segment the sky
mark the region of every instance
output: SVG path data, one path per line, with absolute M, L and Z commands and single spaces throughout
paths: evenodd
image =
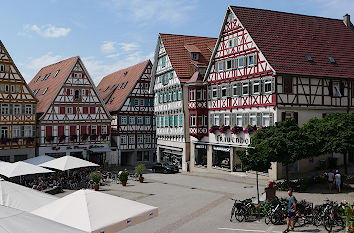
M 351 15 L 354 23 L 354 0 L 214 0 L 0 0 L 1 17 L 0 24 L 0 38 L 27 82 L 31 80 L 42 67 L 73 56 L 80 56 L 96 86 L 104 76 L 123 68 L 130 66 L 148 59 L 152 59 L 159 33 L 165 33 L 202 36 L 217 37 L 228 5 L 250 7 L 340 19 L 347 13 Z

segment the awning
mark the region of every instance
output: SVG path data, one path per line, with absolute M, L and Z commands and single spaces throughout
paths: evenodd
M 90 150 L 88 151 L 97 152 L 110 152 L 112 151 L 108 148 L 92 148 L 87 150 Z

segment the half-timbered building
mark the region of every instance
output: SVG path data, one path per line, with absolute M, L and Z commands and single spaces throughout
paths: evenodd
M 115 164 L 124 165 L 135 165 L 138 163 L 150 163 L 156 161 L 156 145 L 154 111 L 153 94 L 149 93 L 151 78 L 152 63 L 149 59 L 143 62 L 115 72 L 104 77 L 98 86 L 98 89 L 106 105 L 112 116 L 112 145 L 113 151 L 110 153 Z
M 34 94 L 39 101 L 37 105 L 38 128 L 37 132 L 38 142 L 38 155 L 48 155 L 56 157 L 70 155 L 87 159 L 97 163 L 111 163 L 106 158 L 106 152 L 110 152 L 110 129 L 111 117 L 102 100 L 80 57 L 73 57 L 42 68 L 36 75 L 29 84 Z
M 247 148 L 251 140 L 252 133 L 263 127 L 271 126 L 276 122 L 292 117 L 301 125 L 313 117 L 321 118 L 323 115 L 334 112 L 354 113 L 354 105 L 354 49 L 353 45 L 354 37 L 353 26 L 350 21 L 349 15 L 345 15 L 343 20 L 333 19 L 249 8 L 229 6 L 226 13 L 214 51 L 204 78 L 208 86 L 209 135 L 200 139 L 193 138 L 191 149 L 192 169 L 200 171 L 211 170 L 222 170 L 233 171 L 243 169 L 235 151 Z M 322 157 L 299 161 L 292 165 L 293 171 L 306 171 L 316 166 L 319 160 L 326 158 Z M 273 178 L 282 177 L 284 167 L 279 164 L 273 164 L 269 174 Z
M 0 40 L 0 160 L 11 162 L 22 160 L 35 156 L 35 140 L 34 140 L 36 125 L 36 114 L 35 110 L 37 101 L 9 54 L 2 42 Z
M 185 172 L 187 169 L 187 162 L 189 162 L 190 142 L 189 128 L 188 97 L 188 88 L 185 84 L 195 75 L 204 74 L 217 38 L 164 34 L 159 34 L 155 52 L 155 56 L 152 74 L 152 82 L 151 89 L 154 93 L 154 110 L 156 119 L 157 155 L 158 161 L 166 161 L 178 164 Z M 205 92 L 202 98 L 207 98 Z

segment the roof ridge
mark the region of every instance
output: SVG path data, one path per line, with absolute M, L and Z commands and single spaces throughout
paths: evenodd
M 314 18 L 321 18 L 325 19 L 336 20 L 343 21 L 342 19 L 338 19 L 326 17 L 320 16 L 309 15 L 297 13 L 288 12 L 276 10 L 265 9 L 249 7 L 237 6 L 230 5 L 231 9 L 233 7 L 238 8 L 242 8 L 254 10 L 266 11 L 279 13 L 288 14 L 294 15 L 303 16 Z
M 167 35 L 180 36 L 191 37 L 200 38 L 204 38 L 217 39 L 217 37 L 213 37 L 201 36 L 187 35 L 178 34 L 166 33 L 159 33 L 159 35 Z
M 61 60 L 55 63 L 50 64 L 46 66 L 43 66 L 41 69 L 41 70 L 48 67 L 56 65 L 63 62 L 67 61 L 71 59 L 76 59 L 80 57 L 78 56 L 74 56 L 63 60 Z
M 140 65 L 147 63 L 151 60 L 149 59 L 148 59 L 144 61 L 130 66 L 125 68 L 120 69 L 109 74 L 108 74 L 102 78 L 102 79 L 113 74 L 115 74 L 119 72 L 121 72 L 125 70 L 127 70 Z

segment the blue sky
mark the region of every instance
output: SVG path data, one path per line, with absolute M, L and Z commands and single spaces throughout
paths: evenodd
M 341 19 L 346 12 L 352 15 L 352 23 L 354 18 L 354 0 L 222 0 L 29 0 L 0 0 L 2 19 L 0 23 L 1 32 L 0 37 L 23 75 L 28 82 L 33 78 L 40 68 L 66 58 L 79 55 L 83 60 L 91 76 L 97 85 L 103 76 L 125 67 L 135 64 L 149 58 L 152 59 L 159 32 L 166 33 L 217 37 L 227 5 L 233 5 L 266 9 Z

